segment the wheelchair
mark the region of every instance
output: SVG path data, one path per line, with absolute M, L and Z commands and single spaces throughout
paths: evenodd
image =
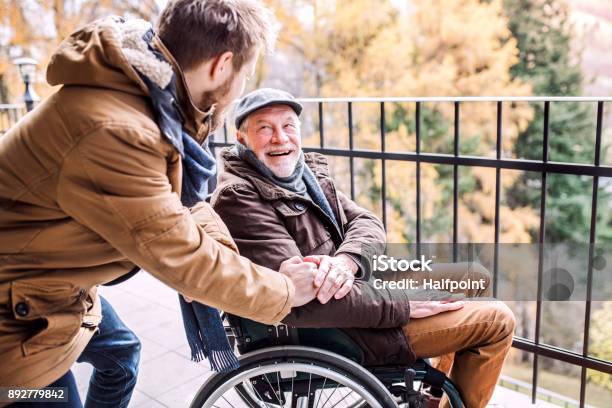
M 426 394 L 441 397 L 444 392 L 453 408 L 465 408 L 457 388 L 445 374 L 434 368 L 425 360 L 418 360 L 412 367 L 396 366 L 380 366 L 362 367 L 363 351 L 340 329 L 298 329 L 284 325 L 271 326 L 230 315 L 223 315 L 227 334 L 232 347 L 236 346 L 240 354 L 240 368 L 230 372 L 213 374 L 200 388 L 189 407 L 196 408 L 327 408 L 331 407 L 360 408 L 426 408 Z

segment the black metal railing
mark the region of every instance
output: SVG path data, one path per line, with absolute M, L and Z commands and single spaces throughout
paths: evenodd
M 422 238 L 421 191 L 421 163 L 451 165 L 453 170 L 453 206 L 452 237 L 454 244 L 458 239 L 459 166 L 475 166 L 495 169 L 495 196 L 494 243 L 499 244 L 500 228 L 501 170 L 517 170 L 541 173 L 540 216 L 538 242 L 543 245 L 545 241 L 547 175 L 552 173 L 592 177 L 591 217 L 589 239 L 590 245 L 595 243 L 599 181 L 600 177 L 612 177 L 612 167 L 601 165 L 602 129 L 604 103 L 612 102 L 612 98 L 564 97 L 434 97 L 430 98 L 304 98 L 299 101 L 305 104 L 318 104 L 319 147 L 304 147 L 304 151 L 318 152 L 325 155 L 349 158 L 350 196 L 355 199 L 355 158 L 381 160 L 382 170 L 381 179 L 382 222 L 387 226 L 387 176 L 384 163 L 390 160 L 416 162 L 416 243 L 420 243 Z M 549 130 L 551 102 L 596 102 L 597 108 L 595 138 L 595 157 L 591 164 L 555 162 L 549 160 Z M 540 245 L 538 268 L 536 315 L 534 340 L 516 336 L 513 341 L 513 347 L 533 354 L 532 403 L 536 401 L 538 378 L 538 357 L 544 357 L 581 367 L 580 386 L 580 407 L 585 407 L 586 389 L 586 370 L 591 369 L 612 375 L 612 363 L 589 356 L 589 333 L 591 314 L 591 293 L 593 274 L 593 254 L 592 245 L 589 254 L 587 278 L 587 292 L 582 354 L 541 343 L 542 296 L 543 250 L 544 246 Z M 544 104 L 544 114 L 542 156 L 540 160 L 502 158 L 502 140 L 503 126 L 502 115 L 504 104 L 515 102 L 540 102 Z M 496 102 L 496 157 L 479 157 L 459 154 L 461 104 L 472 102 Z M 453 154 L 423 153 L 421 149 L 421 123 L 422 103 L 448 102 L 454 104 Z M 386 150 L 385 103 L 414 103 L 416 147 L 414 152 L 391 152 Z M 380 150 L 355 149 L 353 126 L 353 106 L 357 103 L 374 103 L 380 104 Z M 326 103 L 345 103 L 347 107 L 348 127 L 348 149 L 326 147 L 323 108 Z M 221 134 L 222 140 L 211 138 L 210 145 L 212 149 L 229 145 L 227 125 Z M 493 290 L 496 294 L 498 276 L 498 250 L 496 245 L 493 262 Z
M 0 136 L 4 134 L 9 128 L 16 124 L 21 117 L 26 113 L 26 109 L 25 105 L 21 104 L 0 104 Z

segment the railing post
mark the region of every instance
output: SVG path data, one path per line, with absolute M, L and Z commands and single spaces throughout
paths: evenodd
M 587 285 L 583 339 L 583 347 L 582 354 L 585 359 L 588 356 L 590 332 L 591 306 L 593 267 L 594 248 L 596 241 L 596 233 L 598 200 L 599 176 L 593 176 L 592 187 L 591 215 L 589 241 L 589 251 L 587 275 Z M 596 132 L 594 166 L 600 166 L 601 146 L 603 114 L 604 103 L 600 101 L 597 106 Z M 586 393 L 586 367 L 581 367 L 580 400 L 580 408 L 585 407 Z
M 420 146 L 421 142 L 420 137 L 421 105 L 421 104 L 418 100 L 416 103 L 415 117 L 416 127 L 415 125 L 416 137 L 416 153 L 417 157 L 416 164 L 416 241 L 419 246 L 421 242 L 421 164 L 418 158 L 420 154 Z M 420 256 L 420 247 L 416 254 Z
M 540 228 L 539 231 L 539 252 L 538 269 L 537 292 L 536 317 L 535 328 L 535 343 L 538 347 L 540 340 L 540 333 L 542 306 L 542 280 L 545 236 L 546 201 L 547 179 L 547 171 L 542 171 L 541 176 Z M 549 127 L 550 101 L 544 101 L 543 148 L 542 163 L 548 163 Z M 537 349 L 534 352 L 532 387 L 532 403 L 535 404 L 537 392 L 538 368 L 538 354 Z
M 381 162 L 381 171 L 382 185 L 381 190 L 382 212 L 382 220 L 386 231 L 387 227 L 387 212 L 386 181 L 386 161 L 383 155 Z M 386 150 L 385 141 L 386 135 L 385 112 L 385 103 L 381 101 L 380 106 L 380 126 L 381 148 L 381 152 L 384 154 Z
M 453 262 L 457 262 L 458 225 L 458 204 L 459 198 L 458 185 L 459 169 L 456 161 L 453 165 Z M 454 156 L 455 158 L 459 157 L 459 150 L 460 142 L 459 144 L 460 130 L 460 106 L 458 101 L 454 101 Z
M 321 149 L 323 149 L 325 145 L 324 140 L 324 128 L 323 107 L 323 102 L 319 102 L 318 105 L 319 124 L 320 144 Z
M 349 150 L 351 153 L 354 151 L 354 146 L 353 123 L 353 119 L 352 102 L 348 101 L 348 115 L 349 137 Z M 351 154 L 349 158 L 350 183 L 350 191 L 351 199 L 355 200 L 354 165 L 354 158 L 352 154 Z
M 495 208 L 494 231 L 494 250 L 493 273 L 493 278 L 492 282 L 493 288 L 493 297 L 497 296 L 498 281 L 499 255 L 500 216 L 501 182 L 501 168 L 496 166 L 495 173 Z M 496 138 L 496 159 L 501 161 L 502 143 L 502 132 L 503 126 L 502 122 L 503 114 L 503 108 L 502 101 L 497 101 L 497 115 Z

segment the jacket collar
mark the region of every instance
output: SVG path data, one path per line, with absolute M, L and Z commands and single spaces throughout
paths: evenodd
M 237 175 L 250 181 L 255 187 L 263 199 L 269 201 L 281 199 L 285 198 L 290 199 L 307 200 L 307 199 L 295 193 L 282 188 L 276 185 L 262 175 L 249 164 L 242 160 L 233 153 L 231 147 L 227 147 L 222 150 L 221 154 L 224 170 Z M 305 163 L 312 171 L 319 182 L 329 177 L 329 169 L 326 157 L 318 153 L 311 152 L 304 154 Z M 322 184 L 323 191 L 326 193 L 325 189 Z
M 178 103 L 177 106 L 183 117 L 184 121 L 183 125 L 186 131 L 194 137 L 200 144 L 204 142 L 210 131 L 211 121 L 214 110 L 214 105 L 206 112 L 199 109 L 195 104 L 188 89 L 182 70 L 170 52 L 163 43 L 161 39 L 156 35 L 153 40 L 154 45 L 164 56 L 171 65 L 176 77 L 176 83 Z

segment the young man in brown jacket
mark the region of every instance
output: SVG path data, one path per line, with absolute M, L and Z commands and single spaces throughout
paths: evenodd
M 236 109 L 237 144 L 222 151 L 223 170 L 212 199 L 213 206 L 227 226 L 241 254 L 258 263 L 274 268 L 291 256 L 302 256 L 320 265 L 315 279 L 318 300 L 295 309 L 282 321 L 296 327 L 339 327 L 355 340 L 365 353 L 365 364 L 409 363 L 416 357 L 433 357 L 455 352 L 451 377 L 459 387 L 467 407 L 485 407 L 492 394 L 505 357 L 511 345 L 515 321 L 512 313 L 505 304 L 495 301 L 446 302 L 409 300 L 403 291 L 374 290 L 359 262 L 363 245 L 385 243 L 385 233 L 382 223 L 370 212 L 360 207 L 338 190 L 330 177 L 325 157 L 319 154 L 302 152 L 299 116 L 302 107 L 289 93 L 273 89 L 259 89 L 242 98 Z M 438 278 L 462 279 L 466 276 L 488 280 L 488 272 L 478 264 L 432 264 L 433 272 Z M 465 295 L 474 298 L 488 294 L 486 289 L 466 291 Z M 442 406 L 448 406 L 448 401 L 443 399 Z
M 252 74 L 259 54 L 270 48 L 275 38 L 272 13 L 254 0 L 178 0 L 169 3 L 160 17 L 157 33 L 143 20 L 102 19 L 80 29 L 63 41 L 47 66 L 47 82 L 60 87 L 0 139 L 0 387 L 42 387 L 52 384 L 70 387 L 70 406 L 81 405 L 69 368 L 80 357 L 95 366 L 87 406 L 127 407 L 135 381 L 139 347 L 133 336 L 96 292 L 98 286 L 120 278 L 138 266 L 170 286 L 201 303 L 262 322 L 279 322 L 292 308 L 312 300 L 316 292 L 311 280 L 316 266 L 296 260 L 277 265 L 274 271 L 237 255 L 226 227 L 206 202 L 187 208 L 183 200 L 185 174 L 182 161 L 188 146 L 199 148 L 222 120 L 224 108 L 243 92 L 246 79 Z M 103 364 L 90 356 L 112 353 L 126 345 L 125 361 L 107 361 Z M 123 345 L 121 331 L 131 340 Z

